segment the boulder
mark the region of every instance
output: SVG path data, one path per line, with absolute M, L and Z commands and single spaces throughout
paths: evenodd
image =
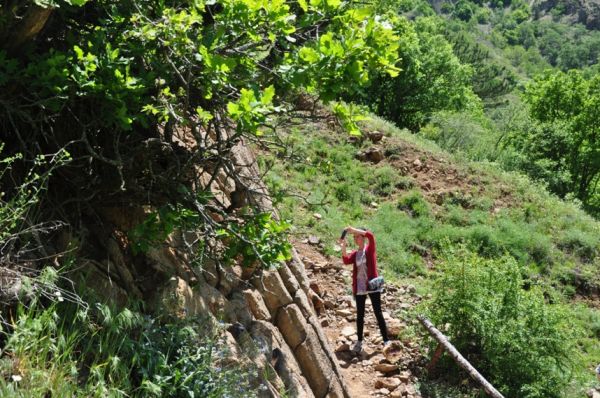
M 282 379 L 290 396 L 306 398 L 315 398 L 308 383 L 302 374 L 298 364 L 292 352 L 275 326 L 268 322 L 264 321 L 255 321 L 252 325 L 250 332 L 255 343 L 261 349 L 253 351 L 258 355 L 262 355 L 266 352 L 273 368 Z
M 371 142 L 376 143 L 380 142 L 383 139 L 384 135 L 382 132 L 378 131 L 371 131 L 366 133 L 367 137 Z
M 226 297 L 239 285 L 242 280 L 243 269 L 239 264 L 234 266 L 229 266 L 219 269 L 220 278 L 219 281 L 219 289 Z
M 217 268 L 218 266 L 215 261 L 211 259 L 207 259 L 202 265 L 202 275 L 207 283 L 212 287 L 216 287 L 219 281 L 219 274 Z
M 271 319 L 271 315 L 269 311 L 266 306 L 262 297 L 256 290 L 251 289 L 247 289 L 243 291 L 244 297 L 249 308 L 255 318 L 259 320 L 264 320 L 268 321 Z
M 391 319 L 387 321 L 386 320 L 387 331 L 390 338 L 395 339 L 402 331 L 405 327 L 405 325 L 399 320 L 395 319 Z
M 243 293 L 239 291 L 236 291 L 230 295 L 229 300 L 226 300 L 224 310 L 224 317 L 225 322 L 232 323 L 238 322 L 246 327 L 250 327 L 252 320 L 252 313 L 250 309 L 247 304 L 245 297 Z
M 362 161 L 368 161 L 374 163 L 378 163 L 385 158 L 384 153 L 380 148 L 374 147 L 370 147 L 370 148 L 360 151 L 356 154 L 356 158 Z
M 392 391 L 388 397 L 393 398 L 402 398 L 403 396 L 403 391 L 400 391 L 400 389 L 395 389 L 397 390 Z
M 312 245 L 317 245 L 321 243 L 321 239 L 318 237 L 314 235 L 310 235 L 308 238 L 308 243 Z
M 278 270 L 281 278 L 288 292 L 292 295 L 299 289 L 300 289 L 300 285 L 296 277 L 290 268 L 287 264 L 283 264 Z
M 286 288 L 280 274 L 276 271 L 266 271 L 261 274 L 263 275 L 258 275 L 252 278 L 252 283 L 258 290 L 261 294 L 267 307 L 272 315 L 276 312 L 278 308 L 291 303 L 293 300 Z
M 163 316 L 173 316 L 179 318 L 191 317 L 199 315 L 214 314 L 221 312 L 225 309 L 227 302 L 225 298 L 219 291 L 204 282 L 203 287 L 196 292 L 192 290 L 188 284 L 183 278 L 173 277 L 159 289 L 151 305 L 152 308 Z
M 325 397 L 329 390 L 330 380 L 335 377 L 332 367 L 332 365 L 321 348 L 318 338 L 314 330 L 309 329 L 305 339 L 295 350 L 296 358 L 300 367 L 314 394 L 318 397 Z
M 291 304 L 280 309 L 277 316 L 277 326 L 283 335 L 285 340 L 290 347 L 294 349 L 306 339 L 308 326 L 299 308 L 295 304 Z
M 401 371 L 398 377 L 400 381 L 404 383 L 408 383 L 410 380 L 411 373 L 408 371 Z
M 316 314 L 306 295 L 302 289 L 296 291 L 293 299 L 295 304 L 299 307 L 304 317 L 307 319 Z
M 342 317 L 348 317 L 353 315 L 353 313 L 351 310 L 343 309 L 339 309 L 335 311 L 336 315 Z
M 596 389 L 591 389 L 587 391 L 587 396 L 590 398 L 600 398 L 600 391 L 599 391 Z

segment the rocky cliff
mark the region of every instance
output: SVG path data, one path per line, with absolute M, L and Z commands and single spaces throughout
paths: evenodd
M 302 261 L 295 251 L 292 260 L 275 270 L 265 270 L 258 268 L 245 268 L 238 264 L 225 267 L 207 259 L 201 268 L 194 266 L 188 250 L 191 242 L 201 242 L 204 238 L 192 232 L 175 232 L 162 244 L 141 255 L 131 256 L 126 236 L 130 230 L 144 220 L 148 209 L 113 207 L 98 209 L 94 222 L 87 223 L 86 239 L 96 249 L 86 258 L 81 258 L 79 276 L 83 282 L 105 299 L 122 305 L 131 298 L 142 300 L 150 311 L 164 317 L 203 317 L 211 322 L 225 324 L 225 335 L 230 355 L 229 361 L 241 365 L 250 363 L 257 367 L 260 375 L 270 375 L 266 380 L 261 380 L 261 396 L 274 397 L 285 391 L 292 397 L 349 397 L 348 391 L 335 358 L 321 327 L 309 298 L 310 290 Z M 253 155 L 243 142 L 238 142 L 230 152 L 239 178 L 256 181 L 258 173 Z M 217 178 L 208 181 L 215 196 L 226 207 L 236 199 L 236 182 L 224 173 Z M 250 190 L 254 203 L 266 210 L 270 209 L 270 202 L 263 186 L 255 182 L 254 189 Z M 73 237 L 65 236 L 64 241 L 69 241 Z
M 600 0 L 535 0 L 532 5 L 536 18 L 542 18 L 549 15 L 552 10 L 559 10 L 563 19 L 570 23 L 580 23 L 584 25 L 589 29 L 600 29 Z

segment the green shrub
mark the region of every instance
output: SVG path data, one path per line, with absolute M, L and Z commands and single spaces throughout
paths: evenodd
M 524 398 L 560 397 L 569 381 L 572 362 L 574 330 L 568 322 L 567 310 L 561 306 L 545 304 L 542 290 L 534 286 L 524 291 L 520 268 L 513 258 L 485 259 L 463 248 L 444 252 L 444 259 L 439 268 L 440 272 L 434 284 L 434 296 L 428 308 L 433 321 L 436 325 L 446 325 L 445 333 L 450 336 L 453 343 L 505 396 Z
M 563 249 L 570 251 L 579 257 L 583 261 L 589 261 L 598 255 L 600 248 L 600 238 L 595 234 L 584 231 L 580 229 L 569 229 L 560 235 L 558 245 Z
M 63 301 L 45 309 L 35 304 L 26 310 L 21 306 L 10 333 L 4 332 L 5 343 L 0 360 L 0 396 L 141 397 L 251 397 L 256 395 L 249 385 L 249 369 L 226 365 L 223 360 L 228 354 L 217 329 L 208 322 L 194 321 L 179 321 L 168 324 L 160 324 L 155 319 L 127 309 L 116 312 L 99 303 L 91 312 Z
M 368 182 L 373 188 L 373 190 L 376 195 L 386 197 L 391 195 L 394 191 L 399 181 L 398 171 L 389 166 L 386 166 L 375 169 L 373 173 L 367 175 Z
M 415 182 L 413 178 L 411 177 L 403 176 L 398 178 L 396 182 L 395 187 L 402 190 L 407 190 L 411 189 L 415 187 Z
M 420 192 L 416 190 L 412 190 L 398 200 L 397 208 L 406 212 L 410 215 L 414 217 L 425 217 L 429 215 L 430 211 L 429 205 L 423 197 Z

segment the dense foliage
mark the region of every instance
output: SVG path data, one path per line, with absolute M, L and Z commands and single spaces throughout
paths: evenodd
M 24 3 L 13 9 L 2 8 L 0 35 L 14 34 L 7 29 L 19 24 L 12 15 L 25 15 L 24 25 L 31 18 L 40 18 L 39 29 L 18 48 L 7 45 L 0 49 L 0 111 L 3 127 L 1 138 L 9 155 L 21 152 L 25 163 L 39 155 L 67 149 L 74 159 L 68 167 L 56 171 L 61 187 L 48 193 L 49 199 L 66 210 L 63 217 L 82 202 L 92 205 L 102 203 L 168 205 L 201 213 L 199 223 L 215 224 L 206 215 L 204 198 L 208 187 L 195 165 L 203 163 L 212 174 L 210 182 L 221 172 L 235 179 L 229 155 L 232 146 L 244 136 L 254 138 L 259 126 L 267 124 L 269 115 L 285 110 L 281 94 L 303 89 L 327 101 L 367 83 L 372 74 L 382 73 L 398 74 L 395 66 L 397 38 L 391 29 L 368 10 L 336 1 L 290 4 L 282 2 L 240 1 L 217 4 L 198 2 L 111 1 L 45 4 L 41 7 L 31 3 Z M 340 114 L 351 127 L 352 115 L 340 107 Z M 194 181 L 197 190 L 182 189 Z M 214 234 L 218 228 L 213 225 L 205 227 Z M 18 181 L 22 176 L 14 172 L 10 177 Z M 230 209 L 218 207 L 212 211 L 224 212 Z M 185 146 L 190 139 L 196 144 Z
M 403 127 L 417 130 L 433 112 L 441 110 L 458 110 L 466 108 L 478 109 L 478 100 L 471 88 L 472 69 L 467 65 L 462 64 L 453 52 L 451 44 L 446 40 L 440 18 L 432 17 L 419 17 L 414 23 L 401 16 L 395 20 L 394 28 L 400 43 L 398 51 L 399 63 L 402 73 L 400 77 L 379 75 L 360 99 L 371 107 L 379 114 Z
M 177 231 L 201 237 L 186 243 L 192 264 L 199 271 L 209 256 L 221 267 L 234 260 L 249 266 L 273 267 L 290 257 L 290 246 L 286 239 L 287 224 L 260 207 L 260 179 L 233 159 L 244 142 L 261 140 L 274 115 L 294 111 L 293 103 L 300 94 L 329 103 L 359 90 L 378 74 L 397 75 L 398 38 L 387 22 L 364 5 L 334 0 L 316 0 L 295 2 L 250 0 L 201 1 L 105 0 L 3 1 L 0 5 L 0 145 L 2 149 L 0 220 L 0 265 L 17 275 L 27 265 L 33 275 L 52 262 L 64 267 L 79 257 L 106 260 L 104 229 L 119 235 L 131 263 L 146 264 L 146 253 Z M 0 391 L 7 394 L 73 396 L 251 396 L 241 367 L 236 374 L 215 368 L 223 351 L 217 344 L 219 338 L 196 325 L 172 325 L 136 315 L 124 326 L 119 323 L 130 318 L 131 311 L 113 318 L 104 307 L 90 317 L 41 307 L 19 314 L 2 340 L 2 374 Z M 103 226 L 103 209 L 112 208 L 130 209 L 133 225 L 125 231 Z M 356 108 L 338 101 L 335 106 L 340 123 L 356 133 Z M 14 306 L 14 297 L 0 307 L 0 320 L 4 321 L 6 304 Z M 151 275 L 147 276 L 158 286 L 166 275 Z M 225 195 L 214 194 L 225 185 L 232 190 Z M 74 269 L 85 272 L 87 261 Z M 62 232 L 65 244 L 57 244 Z M 50 292 L 45 299 L 56 301 Z
M 228 360 L 230 354 L 220 337 L 218 329 L 206 322 L 180 322 L 162 324 L 137 312 L 126 309 L 117 312 L 105 305 L 97 305 L 94 309 L 76 308 L 65 302 L 44 308 L 38 302 L 25 310 L 21 307 L 10 334 L 3 335 L 6 340 L 3 350 L 6 354 L 0 361 L 0 395 L 5 396 L 26 396 L 119 397 L 123 396 L 146 397 L 184 396 L 193 397 L 253 397 L 254 393 L 250 385 L 253 369 L 243 369 Z
M 593 79 L 587 80 L 576 70 L 565 74 L 560 72 L 543 77 L 529 86 L 525 98 L 531 107 L 531 114 L 534 119 L 540 122 L 535 130 L 523 137 L 514 137 L 519 150 L 529 154 L 529 161 L 533 163 L 546 162 L 546 171 L 549 175 L 546 180 L 558 175 L 559 183 L 550 185 L 552 190 L 563 196 L 572 191 L 583 203 L 590 203 L 600 180 L 600 123 L 596 114 L 600 106 L 600 75 L 596 75 Z M 566 181 L 559 181 L 562 175 Z
M 511 257 L 502 257 L 496 260 L 484 260 L 480 257 L 462 250 L 448 253 L 440 266 L 440 273 L 433 287 L 435 294 L 429 306 L 434 324 L 445 325 L 445 333 L 450 336 L 454 345 L 480 371 L 484 373 L 505 396 L 526 398 L 561 397 L 570 377 L 570 367 L 573 360 L 573 337 L 575 332 L 567 319 L 566 309 L 557 305 L 547 305 L 542 291 L 537 288 L 525 289 L 518 264 Z

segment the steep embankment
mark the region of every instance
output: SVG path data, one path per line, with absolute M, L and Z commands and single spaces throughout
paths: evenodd
M 577 396 L 594 382 L 592 368 L 600 351 L 600 314 L 597 309 L 600 278 L 598 271 L 600 247 L 600 224 L 572 204 L 562 202 L 522 176 L 500 172 L 493 164 L 467 162 L 443 152 L 434 145 L 375 118 L 364 125 L 366 134 L 361 138 L 350 137 L 332 127 L 331 123 L 309 123 L 289 129 L 284 138 L 292 149 L 262 152 L 262 164 L 270 168 L 267 181 L 283 217 L 293 221 L 299 251 L 309 269 L 314 302 L 320 307 L 320 318 L 350 387 L 361 394 L 370 393 L 385 385 L 385 374 L 375 372 L 375 368 L 382 359 L 376 340 L 378 334 L 371 318 L 367 349 L 363 357 L 353 359 L 343 346 L 352 340 L 354 318 L 349 289 L 349 271 L 342 268 L 336 241 L 341 229 L 349 224 L 365 225 L 377 235 L 380 266 L 391 287 L 384 296 L 388 319 L 399 328 L 393 332 L 400 337 L 401 352 L 397 370 L 386 376 L 399 377 L 403 389 L 393 395 L 412 393 L 411 388 L 415 386 L 415 394 L 453 396 L 451 383 L 440 387 L 439 380 L 428 379 L 422 370 L 428 344 L 414 324 L 415 303 L 427 305 L 438 262 L 446 249 L 463 246 L 483 257 L 492 258 L 507 255 L 518 263 L 526 286 L 537 286 L 546 292 L 549 301 L 566 303 L 570 307 L 569 317 L 575 326 L 584 330 L 578 341 L 579 354 L 573 365 L 575 374 L 566 396 Z M 285 161 L 290 155 L 296 160 L 289 163 Z M 462 388 L 470 396 L 474 391 Z M 390 390 L 377 392 L 386 396 Z

